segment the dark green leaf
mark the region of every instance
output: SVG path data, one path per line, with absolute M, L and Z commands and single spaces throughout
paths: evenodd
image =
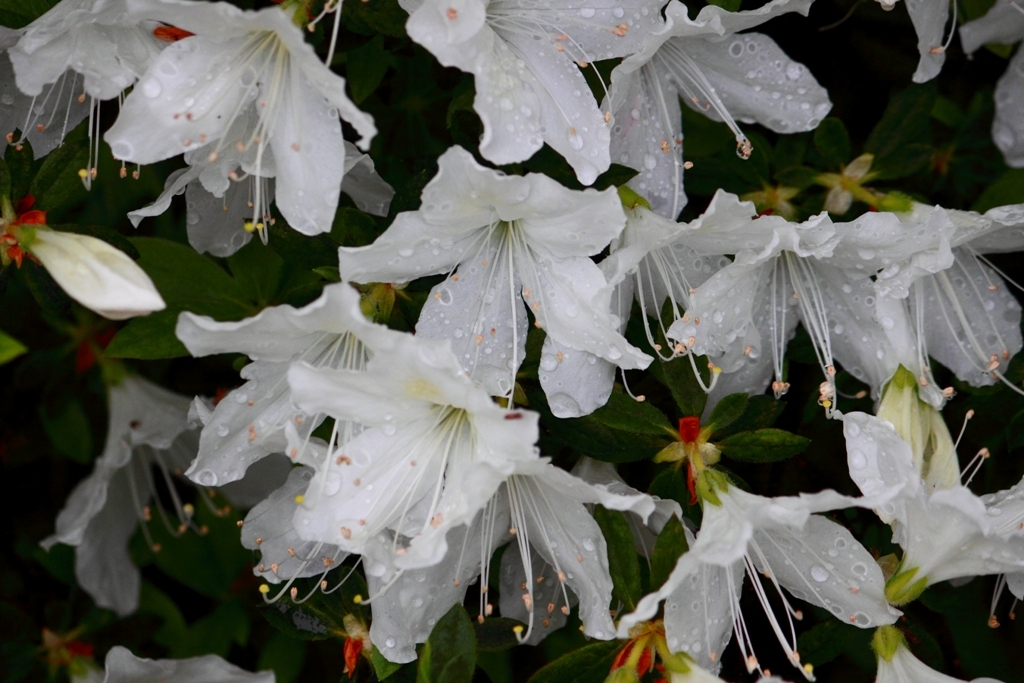
M 325 594 L 317 590 L 318 579 L 296 581 L 294 585 L 302 596 L 313 592 L 310 599 L 300 604 L 293 603 L 287 596 L 278 601 L 261 608 L 262 614 L 270 623 L 290 637 L 302 640 L 322 640 L 330 638 L 344 639 L 348 636 L 344 621 L 350 615 L 365 626 L 369 619 L 369 608 L 355 603 L 356 596 L 367 596 L 367 590 L 365 582 L 360 574 L 352 573 L 336 592 Z M 270 585 L 273 597 L 283 584 Z
M 13 205 L 15 199 L 12 195 L 12 181 L 9 168 L 5 160 L 0 159 L 0 200 L 11 200 Z
M 615 640 L 598 642 L 587 645 L 559 658 L 540 669 L 529 679 L 527 683 L 599 683 L 607 677 L 613 662 L 623 644 Z
M 391 63 L 391 56 L 384 48 L 384 40 L 383 35 L 379 34 L 361 46 L 347 52 L 347 61 L 346 76 L 354 103 L 359 104 L 377 89 L 384 77 Z
M 745 393 L 737 393 L 723 397 L 715 406 L 705 424 L 709 427 L 716 431 L 721 430 L 732 424 L 744 414 L 750 397 Z
M 45 268 L 27 260 L 20 270 L 23 276 L 26 285 L 35 300 L 44 311 L 57 317 L 64 317 L 70 314 L 72 307 L 72 300 L 55 281 Z
M 34 163 L 33 151 L 30 143 L 26 141 L 18 145 L 8 145 L 4 157 L 11 177 L 12 189 L 11 200 L 16 201 L 26 196 L 33 179 Z
M 343 207 L 338 212 L 334 220 L 330 234 L 331 239 L 339 245 L 350 247 L 364 246 L 373 242 L 378 236 L 377 224 L 372 217 L 351 207 Z M 337 256 L 335 250 L 335 266 L 337 263 Z
M 881 179 L 901 178 L 912 174 L 928 163 L 932 149 L 932 142 L 929 117 L 938 96 L 937 86 L 932 82 L 920 85 L 912 85 L 892 98 L 881 120 L 871 133 L 865 145 L 865 150 L 875 155 L 872 171 L 878 173 Z
M 44 405 L 40 406 L 40 418 L 47 435 L 57 452 L 77 462 L 88 463 L 93 454 L 92 435 L 90 430 L 89 421 L 81 404 L 77 399 L 71 399 L 64 405 L 62 409 L 51 414 Z
M 277 632 L 262 646 L 256 668 L 258 671 L 273 670 L 275 677 L 275 683 L 293 683 L 297 681 L 302 670 L 305 659 L 307 645 L 305 641 L 292 639 L 283 633 Z
M 112 358 L 157 359 L 174 358 L 188 356 L 188 351 L 174 333 L 180 311 L 173 309 L 153 313 L 130 321 L 114 336 L 105 353 Z
M 337 244 L 327 235 L 305 236 L 287 226 L 282 220 L 278 220 L 276 224 L 268 228 L 269 234 L 269 247 L 290 265 L 301 269 L 310 270 L 325 266 L 337 266 L 338 262 Z
M 581 453 L 606 462 L 628 462 L 652 458 L 671 440 L 671 436 L 663 430 L 669 426 L 663 415 L 650 405 L 638 403 L 626 395 L 614 393 L 610 396 L 608 404 L 592 414 L 581 418 L 567 419 L 556 418 L 550 413 L 543 395 L 539 392 L 528 393 L 531 407 L 541 412 L 545 423 L 553 436 Z M 637 418 L 634 422 L 630 416 Z
M 659 473 L 653 480 L 648 491 L 652 495 L 663 499 L 677 501 L 685 510 L 689 504 L 689 495 L 685 471 L 673 465 Z
M 389 36 L 400 38 L 405 36 L 404 27 L 409 15 L 401 8 L 396 0 L 374 0 L 370 2 L 352 2 L 344 3 L 342 7 L 344 22 L 351 30 L 366 35 L 371 35 L 375 33 L 382 33 Z
M 667 362 L 663 362 L 656 359 L 649 368 L 653 376 L 670 390 L 683 416 L 701 416 L 707 401 L 707 395 L 697 381 L 689 360 L 685 357 L 679 357 Z M 695 359 L 698 368 L 706 367 L 707 363 L 703 356 Z
M 726 428 L 716 429 L 709 439 L 714 442 L 736 433 L 764 428 L 772 426 L 785 407 L 785 403 L 764 394 L 749 397 L 742 415 Z
M 1024 168 L 1014 168 L 1006 171 L 993 183 L 987 187 L 980 197 L 971 208 L 975 211 L 983 212 L 996 207 L 1019 203 L 1024 203 Z
M 768 428 L 738 433 L 716 443 L 724 456 L 740 461 L 766 463 L 787 459 L 803 451 L 809 443 L 808 439 L 779 429 Z
M 627 611 L 633 611 L 641 595 L 639 558 L 634 547 L 632 533 L 627 520 L 622 512 L 614 510 L 608 510 L 599 504 L 594 511 L 594 517 L 601 529 L 606 541 L 610 574 L 613 582 L 613 594 L 624 606 Z
M 374 670 L 378 680 L 383 681 L 389 677 L 401 668 L 402 664 L 392 662 L 388 660 L 383 656 L 375 645 L 372 645 L 371 659 Z
M 132 238 L 132 242 L 141 254 L 139 265 L 151 278 L 170 309 L 185 310 L 210 316 L 220 320 L 235 320 L 243 318 L 256 312 L 252 299 L 229 274 L 209 258 L 196 252 L 190 246 L 157 238 Z
M 709 0 L 709 4 L 716 5 L 730 12 L 735 12 L 739 10 L 743 0 Z
M 1014 415 L 1010 420 L 1005 430 L 1005 432 L 1009 448 L 1014 449 L 1024 446 L 1024 410 Z
M 523 625 L 520 621 L 503 617 L 490 617 L 481 622 L 472 622 L 476 638 L 478 652 L 497 652 L 506 650 L 518 644 L 518 640 L 514 631 L 514 627 Z
M 622 393 L 612 392 L 606 404 L 592 413 L 592 418 L 599 423 L 614 429 L 631 433 L 674 436 L 675 431 L 667 418 L 657 408 L 646 402 L 638 401 Z
M 465 683 L 471 680 L 475 668 L 476 652 L 476 638 L 466 611 L 461 604 L 455 604 L 438 622 L 432 631 L 420 655 L 418 668 L 417 683 Z
M 624 185 L 640 172 L 632 168 L 612 163 L 609 169 L 600 175 L 593 185 L 595 189 L 602 190 L 612 186 L 617 187 Z
M 36 201 L 35 208 L 48 211 L 56 211 L 87 193 L 78 171 L 87 168 L 89 161 L 89 147 L 86 141 L 67 143 L 51 152 L 46 158 L 32 182 L 29 191 Z
M 799 636 L 798 647 L 802 660 L 810 663 L 818 667 L 834 660 L 847 651 L 862 648 L 866 653 L 870 652 L 871 631 L 845 624 L 835 619 L 828 619 L 810 628 Z
M 814 131 L 813 138 L 815 147 L 826 163 L 834 168 L 847 163 L 852 159 L 852 150 L 849 135 L 844 125 L 840 119 L 833 117 L 825 117 Z
M 683 524 L 676 515 L 672 515 L 660 533 L 656 540 L 651 559 L 650 588 L 652 592 L 658 590 L 668 578 L 674 568 L 679 557 L 688 550 L 688 545 Z
M 240 290 L 248 297 L 264 306 L 274 301 L 276 295 L 280 289 L 285 268 L 285 262 L 280 256 L 257 240 L 253 240 L 227 259 L 229 269 Z

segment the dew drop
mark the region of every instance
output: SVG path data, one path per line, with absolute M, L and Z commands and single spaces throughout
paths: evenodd
M 826 581 L 829 577 L 829 572 L 823 567 L 819 565 L 813 565 L 810 570 L 811 577 L 818 582 L 822 582 Z
M 148 78 L 141 83 L 140 86 L 141 91 L 145 97 L 153 99 L 159 96 L 162 91 L 162 85 L 159 80 L 152 78 Z

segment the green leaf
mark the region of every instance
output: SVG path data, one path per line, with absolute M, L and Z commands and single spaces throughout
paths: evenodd
M 1024 446 L 1024 411 L 1020 411 L 1011 418 L 1005 429 L 1005 433 L 1009 449 L 1015 449 Z
M 649 403 L 638 401 L 623 393 L 612 392 L 606 404 L 592 413 L 593 420 L 610 428 L 631 433 L 674 436 L 675 431 L 670 423 L 663 413 Z
M 512 648 L 518 644 L 518 640 L 514 631 L 515 626 L 525 626 L 520 622 L 514 619 L 503 617 L 490 617 L 481 622 L 472 622 L 476 638 L 478 652 L 499 652 Z
M 376 222 L 371 216 L 351 207 L 341 207 L 335 217 L 330 234 L 330 238 L 339 245 L 350 247 L 364 246 L 373 242 L 377 237 L 379 233 Z M 334 249 L 334 265 L 337 266 L 337 250 Z
M 180 311 L 175 309 L 156 312 L 143 317 L 133 319 L 118 332 L 108 346 L 105 353 L 110 357 L 152 360 L 189 356 L 188 350 L 175 335 L 175 328 Z
M 676 515 L 672 515 L 660 533 L 656 540 L 651 559 L 650 588 L 652 592 L 658 590 L 665 582 L 675 567 L 677 561 L 688 549 L 684 526 L 681 521 Z
M 379 33 L 398 38 L 405 38 L 405 23 L 408 19 L 408 14 L 401 8 L 396 0 L 373 0 L 369 2 L 350 2 L 342 4 L 342 14 L 345 25 L 353 31 L 367 35 Z
M 740 432 L 760 429 L 772 426 L 785 407 L 786 404 L 770 396 L 762 395 L 749 396 L 749 397 L 742 415 L 727 427 L 716 429 L 711 436 L 711 441 L 717 441 L 726 437 Z
M 739 10 L 743 0 L 709 0 L 709 4 L 718 6 L 730 12 L 735 12 Z
M 347 58 L 346 77 L 354 103 L 359 104 L 375 91 L 382 81 L 391 63 L 391 56 L 384 48 L 384 35 L 378 34 L 361 46 L 347 52 Z
M 34 176 L 34 157 L 31 144 L 26 141 L 20 145 L 20 151 L 17 145 L 8 145 L 4 157 L 9 170 L 12 184 L 11 193 L 11 200 L 16 201 L 27 195 Z
M 57 0 L 0 0 L 0 16 L 2 25 L 11 28 L 22 28 L 44 14 L 57 4 Z
M 592 643 L 569 653 L 548 664 L 539 670 L 529 679 L 527 683 L 598 683 L 606 678 L 617 655 L 623 644 L 616 640 Z
M 619 187 L 623 186 L 640 172 L 632 168 L 614 163 L 612 163 L 609 169 L 599 176 L 592 186 L 596 189 L 602 190 L 612 186 Z
M 327 266 L 338 266 L 338 259 L 337 244 L 327 235 L 306 236 L 292 229 L 279 219 L 276 224 L 269 227 L 269 247 L 279 255 L 288 264 L 299 269 L 312 270 L 316 268 Z
M 672 465 L 655 476 L 648 490 L 649 494 L 663 499 L 676 501 L 685 510 L 689 505 L 689 492 L 687 486 L 686 475 L 682 469 Z
M 57 452 L 76 462 L 88 464 L 93 454 L 92 436 L 88 419 L 80 402 L 76 399 L 70 399 L 59 412 L 51 415 L 45 406 L 41 404 L 39 412 L 42 424 L 47 435 Z
M 0 159 L 0 200 L 11 200 L 13 204 L 14 199 L 12 196 L 12 181 L 9 168 L 5 160 Z
M 271 249 L 269 249 L 255 238 L 227 259 L 229 269 L 240 290 L 264 307 L 273 301 L 281 286 L 285 265 L 284 260 Z
M 852 159 L 852 148 L 848 132 L 840 119 L 833 117 L 825 117 L 814 131 L 813 138 L 815 147 L 826 163 L 834 168 L 847 163 Z
M 27 347 L 17 340 L 0 330 L 0 365 L 5 364 L 22 355 L 28 351 Z
M 807 438 L 774 428 L 768 428 L 738 433 L 716 443 L 724 456 L 741 461 L 763 463 L 780 461 L 791 457 L 803 451 L 810 442 Z
M 592 414 L 581 418 L 565 419 L 555 418 L 551 413 L 541 392 L 529 392 L 530 406 L 540 411 L 551 434 L 560 441 L 580 452 L 606 462 L 629 462 L 652 458 L 672 439 L 670 425 L 660 411 L 645 403 L 639 403 L 623 394 L 614 393 L 610 396 L 608 404 Z M 630 418 L 617 414 L 621 410 L 625 414 L 638 420 L 634 424 Z
M 622 603 L 627 611 L 633 611 L 641 595 L 639 558 L 634 547 L 632 533 L 627 520 L 622 512 L 614 510 L 608 510 L 599 504 L 594 511 L 594 517 L 601 529 L 606 541 L 610 574 L 613 582 L 613 595 Z
M 292 584 L 298 589 L 300 595 L 312 594 L 310 599 L 298 605 L 285 598 L 261 608 L 261 613 L 272 625 L 292 638 L 303 640 L 322 640 L 330 638 L 346 638 L 348 634 L 344 622 L 348 615 L 365 625 L 369 620 L 369 608 L 356 603 L 356 596 L 366 597 L 368 589 L 360 573 L 353 572 L 335 593 L 325 594 L 317 589 L 319 579 L 301 579 Z M 272 598 L 280 588 L 280 584 L 270 586 Z
M 255 312 L 252 300 L 229 274 L 209 258 L 198 253 L 189 246 L 163 239 L 142 237 L 130 239 L 141 255 L 138 264 L 151 278 L 170 309 L 187 310 L 211 316 L 219 320 L 239 319 Z
M 87 167 L 89 162 L 89 150 L 88 141 L 67 143 L 51 152 L 46 158 L 32 182 L 29 191 L 36 201 L 35 208 L 48 211 L 55 211 L 85 195 L 86 191 L 78 172 Z
M 853 654 L 861 649 L 865 654 L 871 654 L 870 641 L 873 631 L 842 623 L 834 618 L 826 618 L 826 620 L 815 625 L 801 634 L 798 640 L 798 650 L 801 655 L 801 661 L 809 662 L 816 667 L 829 663 L 845 653 Z
M 285 633 L 275 632 L 261 648 L 256 668 L 258 671 L 273 670 L 275 675 L 275 683 L 295 683 L 298 679 L 304 664 L 307 645 L 305 641 L 289 638 Z
M 400 669 L 403 665 L 399 663 L 395 663 L 388 660 L 383 656 L 375 645 L 372 645 L 371 661 L 378 680 L 383 681 Z
M 215 654 L 223 658 L 227 657 L 233 645 L 245 646 L 248 641 L 250 626 L 248 615 L 237 598 L 222 603 L 210 614 L 200 619 L 190 626 L 187 635 L 183 641 L 176 643 L 172 650 L 172 655 L 178 659 L 206 654 Z
M 746 409 L 749 398 L 748 394 L 744 393 L 736 393 L 724 397 L 717 403 L 707 421 L 705 425 L 716 431 L 726 428 L 742 416 Z
M 928 163 L 932 152 L 932 136 L 929 119 L 938 95 L 937 87 L 933 81 L 927 84 L 912 85 L 892 98 L 880 121 L 871 133 L 865 145 L 865 151 L 875 155 L 871 171 L 877 172 L 879 178 L 888 179 L 900 178 L 913 174 Z
M 476 652 L 476 638 L 466 611 L 461 604 L 456 604 L 437 623 L 424 646 L 419 659 L 417 683 L 465 683 L 471 680 L 475 668 Z
M 993 183 L 988 186 L 971 208 L 975 211 L 983 212 L 996 207 L 1019 203 L 1024 203 L 1024 168 L 1014 168 L 1006 171 Z

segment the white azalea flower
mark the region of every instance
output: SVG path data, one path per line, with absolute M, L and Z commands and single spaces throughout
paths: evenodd
M 642 49 L 623 61 L 613 72 L 610 105 L 614 118 L 610 160 L 635 168 L 641 173 L 628 184 L 649 200 L 655 212 L 674 220 L 686 202 L 682 186 L 683 164 L 680 101 L 716 120 L 727 122 L 736 135 L 738 155 L 748 159 L 752 148 L 735 121 L 757 122 L 777 132 L 790 133 L 814 129 L 832 107 L 827 94 L 805 67 L 789 59 L 771 38 L 758 33 L 737 33 L 758 25 L 782 13 L 793 11 L 806 15 L 812 0 L 773 0 L 757 10 L 731 13 L 713 5 L 702 8 L 695 21 L 688 18 L 685 4 L 671 1 L 665 10 L 666 24 L 645 38 Z
M 1005 491 L 979 497 L 959 483 L 944 489 L 926 485 L 913 461 L 911 448 L 888 423 L 862 413 L 850 413 L 842 417 L 848 446 L 848 461 L 851 477 L 866 496 L 872 496 L 885 489 L 900 488 L 899 493 L 892 501 L 876 508 L 876 512 L 883 521 L 894 526 L 894 540 L 905 550 L 898 572 L 887 582 L 886 595 L 893 604 L 902 604 L 916 598 L 928 585 L 959 577 L 1018 572 L 1024 568 L 1024 481 Z
M 638 516 L 645 523 L 656 507 L 653 498 L 632 489 L 616 490 L 611 486 L 587 483 L 548 463 L 546 458 L 517 461 L 511 474 L 468 526 L 459 526 L 448 531 L 446 556 L 431 568 L 407 570 L 394 580 L 383 563 L 367 562 L 369 586 L 381 592 L 369 600 L 374 607 L 374 643 L 391 661 L 409 661 L 416 656 L 412 645 L 425 641 L 433 624 L 454 604 L 463 601 L 467 586 L 481 576 L 479 621 L 494 613 L 487 584 L 493 550 L 511 539 L 516 547 L 505 550 L 500 566 L 500 615 L 525 622 L 526 629 L 515 633 L 521 643 L 536 644 L 564 624 L 571 607 L 578 605 L 585 635 L 600 639 L 612 639 L 615 630 L 608 611 L 612 589 L 604 536 L 585 506 L 597 503 Z M 387 621 L 377 628 L 379 611 Z
M 1021 349 L 1020 305 L 1002 281 L 1001 274 L 982 254 L 1016 251 L 1024 247 L 1024 205 L 997 207 L 983 214 L 918 205 L 906 214 L 868 213 L 849 224 L 836 251 L 836 263 L 863 277 L 875 274 L 876 306 L 879 321 L 894 347 L 902 352 L 900 362 L 927 381 L 930 375 L 926 358 L 930 355 L 952 370 L 961 380 L 978 387 L 1006 381 L 1002 375 L 1011 357 Z M 924 396 L 932 405 L 941 405 L 941 398 Z
M 13 67 L 8 56 L 0 53 L 0 154 L 4 151 L 9 143 L 17 145 L 26 140 L 31 144 L 35 158 L 41 158 L 61 144 L 65 135 L 78 125 L 88 114 L 90 110 L 84 99 L 79 100 L 81 93 L 81 77 L 74 72 L 67 72 L 52 85 L 45 86 L 37 96 L 26 95 L 16 85 Z M 17 42 L 22 32 L 0 27 L 0 52 L 4 53 Z M 15 131 L 20 131 L 20 136 L 16 140 Z
M 697 490 L 702 494 L 704 515 L 700 532 L 661 589 L 642 598 L 635 611 L 619 620 L 618 636 L 625 637 L 633 626 L 654 617 L 660 604 L 665 602 L 665 630 L 670 649 L 690 653 L 703 667 L 714 668 L 729 638 L 728 627 L 731 623 L 749 671 L 760 668 L 739 605 L 739 583 L 745 568 L 775 634 L 791 662 L 813 681 L 813 665 L 800 663 L 792 621 L 801 617 L 781 592 L 783 588 L 796 597 L 829 610 L 839 618 L 863 628 L 892 623 L 901 614 L 886 603 L 883 574 L 871 555 L 844 527 L 812 513 L 855 506 L 872 507 L 892 499 L 898 488 L 879 489 L 871 498 L 849 498 L 830 490 L 793 497 L 764 498 L 730 487 L 719 474 L 706 469 L 697 476 L 710 476 Z M 781 621 L 769 607 L 768 592 L 761 579 L 763 573 L 783 601 L 785 616 Z
M 337 444 L 319 468 L 309 494 L 295 515 L 296 527 L 301 537 L 336 545 L 349 552 L 363 552 L 368 542 L 382 532 L 394 531 L 394 565 L 402 569 L 435 565 L 446 553 L 445 533 L 454 526 L 468 524 L 521 461 L 536 461 L 537 414 L 501 408 L 467 376 L 446 343 L 393 332 L 395 339 L 387 351 L 376 350 L 363 371 L 319 368 L 296 362 L 287 373 L 292 399 L 307 414 L 318 413 L 365 426 L 349 443 Z
M 46 550 L 59 542 L 76 547 L 75 573 L 79 584 L 99 606 L 109 608 L 124 617 L 139 606 L 140 574 L 128 555 L 128 542 L 142 521 L 150 518 L 149 500 L 153 495 L 152 467 L 156 466 L 170 483 L 170 473 L 185 468 L 195 454 L 196 433 L 190 432 L 187 419 L 189 400 L 138 377 L 130 376 L 109 389 L 109 416 L 106 445 L 91 474 L 74 489 L 57 518 L 55 533 L 40 543 Z M 172 522 L 176 534 L 178 526 L 191 524 L 191 506 L 182 506 L 175 495 L 173 500 L 178 520 Z M 168 522 L 166 511 L 158 505 L 157 510 L 164 521 Z
M 902 634 L 893 627 L 884 627 L 877 631 L 872 643 L 877 655 L 877 670 L 876 683 L 960 683 L 962 679 L 957 679 L 935 671 L 915 657 L 910 651 Z M 973 679 L 972 683 L 1002 683 L 994 678 L 984 677 Z
M 906 4 L 908 12 L 918 38 L 919 62 L 913 77 L 914 83 L 924 83 L 936 77 L 940 72 L 945 60 L 945 53 L 952 41 L 956 20 L 956 14 L 948 36 L 946 36 L 946 27 L 949 17 L 949 3 L 944 0 L 907 0 Z M 898 0 L 877 0 L 883 9 L 892 10 Z
M 802 321 L 812 340 L 825 380 L 821 386 L 820 402 L 830 413 L 834 408 L 835 391 L 834 384 L 835 368 L 830 319 L 832 312 L 848 313 L 842 301 L 842 286 L 835 280 L 843 275 L 826 261 L 839 241 L 836 230 L 825 212 L 801 224 L 790 223 L 781 217 L 764 216 L 737 227 L 729 238 L 734 240 L 746 238 L 751 246 L 736 252 L 735 260 L 714 274 L 691 294 L 687 315 L 675 321 L 667 331 L 668 337 L 677 341 L 683 351 L 709 356 L 724 374 L 736 372 L 746 386 L 731 385 L 730 390 L 760 392 L 773 372 L 776 377 L 771 386 L 779 397 L 789 388 L 783 377 L 783 359 L 786 344 L 795 332 L 797 322 Z M 763 352 L 764 335 L 770 338 L 771 356 Z
M 276 203 L 292 228 L 309 235 L 330 231 L 337 206 L 345 159 L 339 114 L 361 135 L 360 144 L 365 146 L 376 132 L 371 118 L 357 109 L 345 94 L 345 81 L 322 63 L 287 13 L 277 6 L 254 12 L 240 10 L 225 3 L 192 2 L 188 0 L 126 0 L 130 15 L 161 21 L 195 34 L 178 41 L 163 51 L 124 103 L 119 118 L 105 136 L 116 158 L 141 164 L 150 163 L 212 144 L 205 152 L 211 164 L 232 147 L 248 154 L 241 170 L 259 178 L 276 177 Z M 253 222 L 258 222 L 265 207 L 257 181 Z
M 199 252 L 221 257 L 229 256 L 248 243 L 254 231 L 259 231 L 261 238 L 266 242 L 266 226 L 273 223 L 269 208 L 274 199 L 274 180 L 252 176 L 244 181 L 231 182 L 227 176 L 247 163 L 245 159 L 252 150 L 240 154 L 236 148 L 225 150 L 224 155 L 214 162 L 208 161 L 210 143 L 206 148 L 186 153 L 185 160 L 192 165 L 171 174 L 166 181 L 164 192 L 149 206 L 131 212 L 127 215 L 136 228 L 144 217 L 160 215 L 168 209 L 174 196 L 185 193 L 187 212 L 186 226 L 190 244 Z M 358 209 L 375 215 L 386 216 L 395 191 L 375 171 L 372 159 L 345 140 L 345 165 L 341 191 L 352 197 Z M 261 197 L 263 207 L 254 207 L 253 197 Z M 254 211 L 259 219 L 253 223 Z
M 1004 74 L 997 83 L 995 94 L 995 116 L 992 129 L 993 141 L 1002 152 L 1007 165 L 1016 168 L 1024 167 L 1024 80 L 1024 50 L 1018 49 L 1015 55 L 1011 58 Z M 961 43 L 965 52 L 970 55 L 986 43 L 1012 44 L 1024 40 L 1024 7 L 1016 0 L 998 0 L 984 16 L 963 25 L 960 30 Z
M 45 226 L 21 225 L 17 237 L 21 248 L 36 258 L 69 296 L 84 306 L 109 319 L 118 320 L 139 316 L 165 309 L 166 305 L 150 278 L 130 257 L 102 240 L 86 235 L 55 231 Z
M 273 671 L 250 673 L 228 662 L 216 655 L 211 655 L 177 660 L 171 659 L 154 660 L 136 657 L 126 647 L 115 646 L 108 652 L 105 662 L 106 675 L 104 683 L 150 683 L 156 681 L 163 683 L 274 683 L 275 675 Z
M 261 551 L 260 563 L 254 569 L 254 574 L 272 583 L 285 582 L 277 597 L 281 596 L 290 589 L 294 579 L 316 576 L 324 576 L 347 558 L 348 554 L 331 545 L 303 540 L 298 534 L 293 524 L 293 520 L 299 501 L 303 500 L 314 473 L 311 467 L 301 466 L 291 469 L 284 484 L 250 510 L 243 522 L 241 540 L 244 548 Z
M 285 305 L 268 308 L 251 318 L 236 322 L 218 322 L 208 317 L 185 312 L 179 317 L 176 334 L 195 357 L 227 352 L 244 353 L 254 361 L 242 369 L 241 374 L 246 383 L 226 395 L 212 411 L 197 404 L 203 428 L 198 455 L 186 474 L 201 486 L 221 485 L 241 478 L 248 467 L 269 454 L 284 451 L 288 444 L 288 432 L 293 431 L 298 444 L 287 452 L 294 458 L 307 455 L 301 444 L 324 419 L 324 415 L 297 409 L 285 376 L 292 362 L 304 361 L 317 368 L 344 368 L 357 371 L 363 368 L 373 349 L 386 349 L 394 334 L 382 326 L 369 322 L 361 311 L 359 294 L 346 283 L 328 285 L 317 300 L 300 309 Z M 336 425 L 337 435 L 343 442 L 352 436 L 357 425 Z
M 713 273 L 730 261 L 721 254 L 736 252 L 739 247 L 730 231 L 746 226 L 754 215 L 752 204 L 738 202 L 734 195 L 717 192 L 706 212 L 690 223 L 677 223 L 652 212 L 639 197 L 631 198 L 624 194 L 626 226 L 622 233 L 612 244 L 612 254 L 599 264 L 611 293 L 611 311 L 619 320 L 619 333 L 625 330 L 634 297 L 639 304 L 649 344 L 663 361 L 679 355 L 674 349 L 662 349 L 651 327 L 651 317 L 656 320 L 664 337 L 661 313 L 666 300 L 671 301 L 671 311 L 676 319 L 682 318 L 690 302 L 690 293 Z M 614 385 L 615 365 L 591 353 L 576 351 L 547 337 L 542 352 L 539 377 L 553 415 L 564 418 L 589 414 L 606 403 Z
M 651 359 L 630 345 L 618 331 L 619 321 L 609 313 L 611 292 L 601 270 L 590 260 L 624 229 L 625 219 L 616 190 L 573 192 L 544 175 L 510 176 L 478 165 L 467 151 L 454 146 L 439 159 L 439 174 L 425 187 L 420 211 L 402 213 L 372 246 L 339 249 L 339 266 L 343 277 L 356 282 L 405 282 L 421 276 L 447 272 L 447 279 L 433 288 L 416 326 L 419 337 L 449 340 L 464 369 L 493 395 L 506 396 L 513 391 L 515 375 L 524 358 L 528 319 L 524 301 L 549 338 L 570 348 L 604 358 L 625 369 L 645 368 Z
M 9 50 L 19 88 L 27 95 L 38 96 L 46 86 L 57 82 L 70 69 L 82 75 L 84 92 L 99 101 L 115 98 L 143 75 L 166 45 L 177 37 L 174 31 L 168 31 L 155 21 L 128 15 L 126 0 L 63 0 L 24 29 L 16 45 Z
M 441 63 L 474 74 L 476 94 L 473 106 L 485 126 L 479 149 L 483 157 L 499 165 L 526 160 L 546 143 L 568 160 L 582 184 L 589 185 L 609 166 L 610 113 L 602 112 L 578 66 L 585 68 L 593 61 L 623 57 L 637 50 L 646 35 L 662 24 L 660 2 L 637 0 L 623 3 L 616 0 L 572 0 L 554 5 L 544 0 L 402 0 L 401 4 L 411 15 L 406 27 L 409 36 L 432 52 Z

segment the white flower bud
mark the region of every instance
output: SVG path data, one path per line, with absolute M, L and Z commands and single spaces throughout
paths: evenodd
M 109 319 L 119 320 L 143 315 L 166 308 L 166 304 L 145 272 L 128 256 L 105 242 L 94 237 L 45 229 L 37 229 L 32 239 L 23 244 L 28 252 L 37 258 L 67 294 L 82 305 Z

